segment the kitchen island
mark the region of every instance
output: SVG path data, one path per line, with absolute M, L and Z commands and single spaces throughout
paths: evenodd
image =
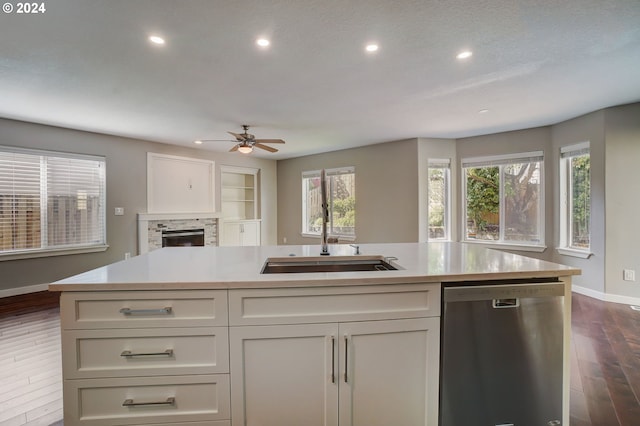
M 452 243 L 360 244 L 358 256 L 349 245 L 330 245 L 331 256 L 319 258 L 320 246 L 224 247 L 165 248 L 52 283 L 49 290 L 62 292 L 61 303 L 65 425 L 273 425 L 438 425 L 441 293 L 442 285 L 451 282 L 473 283 L 557 279 L 564 284 L 564 324 L 564 353 L 563 424 L 568 424 L 568 355 L 571 276 L 579 273 L 577 269 L 468 244 Z M 388 260 L 398 270 L 261 274 L 265 260 L 370 259 Z

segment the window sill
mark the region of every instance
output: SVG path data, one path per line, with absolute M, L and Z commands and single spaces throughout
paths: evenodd
M 521 244 L 499 243 L 495 243 L 488 241 L 481 241 L 465 240 L 464 243 L 472 244 L 481 245 L 487 246 L 488 248 L 497 249 L 518 251 L 533 252 L 541 253 L 546 250 L 547 246 L 543 245 L 529 245 Z
M 5 253 L 0 253 L 0 261 L 6 261 L 24 259 L 48 257 L 57 256 L 78 254 L 99 252 L 103 252 L 107 250 L 109 246 L 105 244 L 101 245 L 70 248 L 49 249 L 39 250 L 28 250 Z
M 587 251 L 569 248 L 564 247 L 562 248 L 558 247 L 556 249 L 559 254 L 578 258 L 587 259 L 589 258 L 594 254 L 588 251 Z

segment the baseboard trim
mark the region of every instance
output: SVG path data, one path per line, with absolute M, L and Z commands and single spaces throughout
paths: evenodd
M 572 285 L 572 291 L 587 296 L 603 301 L 623 304 L 632 305 L 640 305 L 640 298 L 606 293 L 575 285 Z
M 38 285 L 33 285 L 2 290 L 0 290 L 0 298 L 8 297 L 26 294 L 31 293 L 39 292 L 48 290 L 48 284 L 36 284 Z

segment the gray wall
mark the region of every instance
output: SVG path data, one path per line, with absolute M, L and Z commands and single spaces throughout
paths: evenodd
M 418 242 L 418 183 L 417 139 L 411 139 L 296 158 L 278 161 L 278 242 L 283 245 L 285 237 L 288 244 L 319 244 L 319 238 L 302 237 L 302 201 L 301 182 L 302 172 L 306 171 L 354 165 L 356 177 L 356 241 L 361 243 L 384 242 Z
M 606 282 L 605 292 L 640 298 L 640 103 L 605 110 L 605 132 L 606 144 L 605 148 L 606 170 Z M 622 281 L 623 269 L 632 269 L 636 271 L 636 282 Z
M 554 199 L 559 201 L 559 156 L 561 147 L 587 141 L 590 143 L 591 179 L 591 221 L 590 228 L 591 232 L 590 249 L 593 254 L 590 258 L 584 259 L 560 254 L 556 250 L 552 251 L 552 261 L 580 268 L 583 274 L 573 278 L 573 284 L 599 292 L 605 293 L 605 154 L 604 121 L 605 113 L 601 110 L 552 126 L 552 132 L 553 156 L 549 158 L 549 165 L 553 167 L 554 185 Z M 560 237 L 559 209 L 555 209 L 549 217 L 553 218 L 554 234 L 554 244 L 558 244 Z
M 147 152 L 152 152 L 213 160 L 216 166 L 216 188 L 220 186 L 220 165 L 233 165 L 260 169 L 263 230 L 262 237 L 264 244 L 276 244 L 277 206 L 276 162 L 237 154 L 218 153 L 202 150 L 67 129 L 4 119 L 0 119 L 0 145 L 98 155 L 106 156 L 107 172 L 107 242 L 110 246 L 106 252 L 5 261 L 0 261 L 0 290 L 47 283 L 123 259 L 126 252 L 137 253 L 137 213 L 146 211 L 146 169 Z M 114 207 L 125 207 L 125 216 L 114 216 Z M 220 195 L 218 190 L 216 205 L 220 206 Z

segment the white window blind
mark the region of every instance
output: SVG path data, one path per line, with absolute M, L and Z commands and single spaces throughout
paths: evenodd
M 41 162 L 38 156 L 29 155 L 13 152 L 0 152 L 0 251 L 8 251 L 41 248 Z
M 0 254 L 13 253 L 23 251 L 44 251 L 54 249 L 97 246 L 106 244 L 105 218 L 105 161 L 103 157 L 83 156 L 50 152 L 0 147 Z

